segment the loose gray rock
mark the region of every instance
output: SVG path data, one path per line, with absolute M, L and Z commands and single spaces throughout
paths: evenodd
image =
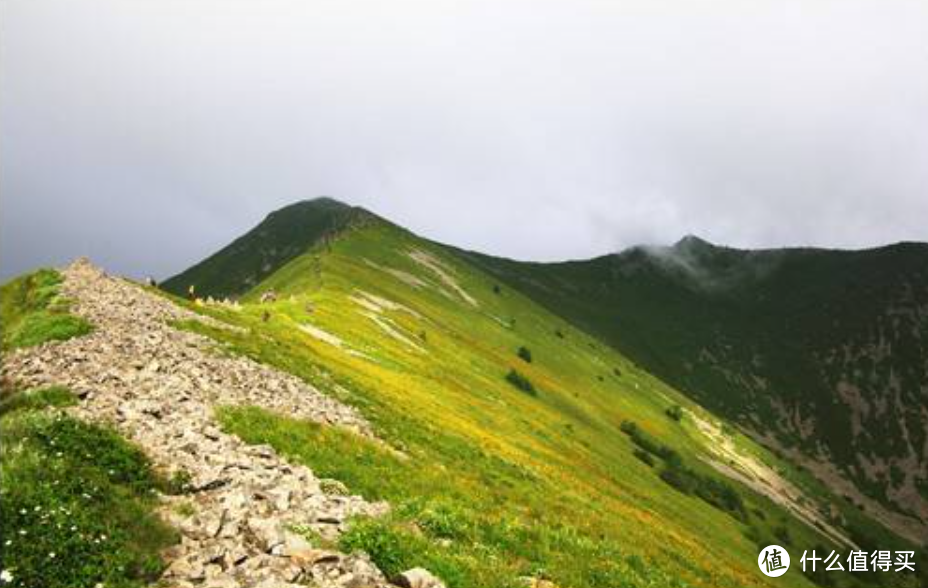
M 169 586 L 208 588 L 284 588 L 301 583 L 327 588 L 341 588 L 347 584 L 380 588 L 389 586 L 382 574 L 363 554 L 348 555 L 315 549 L 291 528 L 306 527 L 333 541 L 346 527 L 344 522 L 356 515 L 380 516 L 388 510 L 386 503 L 371 503 L 330 481 L 323 483 L 307 467 L 288 463 L 269 446 L 252 447 L 220 430 L 213 418 L 216 405 L 255 405 L 297 418 L 332 424 L 374 438 L 369 424 L 359 413 L 291 375 L 244 358 L 215 353 L 216 345 L 208 338 L 169 327 L 171 321 L 199 320 L 220 328 L 233 328 L 193 313 L 131 283 L 105 274 L 83 259 L 63 270 L 62 294 L 72 301 L 72 312 L 90 321 L 96 329 L 87 336 L 15 351 L 3 358 L 0 377 L 26 387 L 61 385 L 70 387 L 83 401 L 66 411 L 81 419 L 110 424 L 145 450 L 155 466 L 166 472 L 184 472 L 190 492 L 183 496 L 163 496 L 162 516 L 180 531 L 183 540 L 164 554 L 170 563 L 164 575 Z
M 402 588 L 445 588 L 443 582 L 426 570 L 422 568 L 413 568 L 398 575 L 392 582 Z

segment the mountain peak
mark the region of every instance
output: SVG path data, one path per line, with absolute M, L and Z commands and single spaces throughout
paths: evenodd
M 185 294 L 192 285 L 200 296 L 226 297 L 238 295 L 250 289 L 288 262 L 319 244 L 324 243 L 351 227 L 380 220 L 377 216 L 360 207 L 351 206 L 330 197 L 319 197 L 314 199 L 298 201 L 271 212 L 253 229 L 220 251 L 185 271 L 163 282 L 164 289 L 179 295 Z
M 300 200 L 284 206 L 273 212 L 280 212 L 292 210 L 311 208 L 318 208 L 349 209 L 354 207 L 330 196 L 320 196 L 313 198 Z
M 686 250 L 690 251 L 694 250 L 715 248 L 716 246 L 710 242 L 695 235 L 691 234 L 688 234 L 673 244 L 672 248 L 676 250 Z

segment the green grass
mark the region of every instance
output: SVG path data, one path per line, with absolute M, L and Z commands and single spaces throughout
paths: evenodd
M 154 491 L 161 484 L 144 455 L 112 430 L 82 422 L 50 408 L 70 403 L 74 397 L 62 388 L 7 394 L 0 423 L 0 541 L 2 548 L 0 567 L 14 578 L 7 586 L 61 588 L 78 586 L 139 587 L 157 579 L 164 566 L 158 552 L 176 539 L 173 531 L 164 525 L 154 513 Z
M 77 404 L 77 397 L 67 388 L 59 386 L 34 389 L 19 392 L 5 392 L 0 398 L 0 417 L 17 411 L 30 410 L 37 410 L 48 407 L 63 407 Z
M 346 551 L 365 551 L 389 577 L 414 566 L 423 566 L 441 577 L 450 587 L 520 587 L 520 575 L 554 576 L 566 586 L 596 585 L 671 586 L 687 585 L 659 568 L 645 565 L 645 560 L 625 551 L 616 540 L 591 540 L 587 532 L 561 521 L 544 520 L 544 496 L 558 491 L 530 473 L 475 450 L 458 439 L 435 432 L 426 435 L 437 449 L 434 455 L 403 456 L 350 432 L 282 417 L 258 408 L 225 408 L 218 411 L 222 426 L 250 443 L 269 443 L 289 458 L 310 465 L 318 476 L 342 479 L 351 490 L 372 499 L 386 499 L 394 506 L 390 515 L 378 520 L 357 520 L 337 546 Z M 523 518 L 500 506 L 500 499 L 514 500 L 534 515 Z M 442 462 L 425 461 L 441 455 Z
M 714 471 L 704 461 L 712 455 L 709 442 L 692 420 L 671 415 L 699 409 L 691 401 L 615 351 L 510 288 L 494 289 L 496 280 L 439 247 L 383 222 L 353 229 L 289 262 L 244 296 L 242 309 L 186 305 L 245 330 L 224 329 L 193 321 L 178 325 L 214 338 L 226 353 L 241 354 L 290 372 L 360 409 L 387 443 L 406 457 L 342 432 L 249 409 L 224 409 L 224 425 L 250 442 L 270 444 L 324 476 L 338 479 L 368 498 L 389 500 L 396 507 L 389 519 L 362 523 L 344 545 L 371 550 L 384 566 L 419 565 L 442 570 L 452 587 L 504 586 L 526 575 L 546 576 L 564 588 L 665 585 L 730 587 L 775 585 L 756 570 L 757 548 L 786 531 L 797 547 L 829 544 L 817 530 L 796 521 L 783 509 Z M 623 421 L 634 421 L 644 434 L 679 457 L 685 492 L 660 477 L 668 466 L 620 431 Z M 470 303 L 436 273 L 408 256 L 413 251 L 428 252 L 476 302 Z M 540 393 L 532 397 L 504 378 L 513 365 Z M 301 329 L 304 324 L 337 338 L 338 346 Z M 388 301 L 375 312 L 361 303 L 367 295 Z M 789 572 L 792 587 L 811 585 L 801 574 Z M 258 303 L 263 291 L 276 291 L 277 302 Z M 532 350 L 532 363 L 517 357 L 520 346 Z M 738 438 L 753 453 L 769 455 L 749 440 Z M 836 580 L 841 587 L 860 584 L 843 575 Z M 823 503 L 836 499 L 824 492 Z
M 458 253 L 508 287 L 526 294 L 562 317 L 622 351 L 626 356 L 712 410 L 744 426 L 775 437 L 779 443 L 800 448 L 813 458 L 824 446 L 834 464 L 866 494 L 894 510 L 905 513 L 910 504 L 886 497 L 889 486 L 899 488 L 903 473 L 915 474 L 914 484 L 928 488 L 928 476 L 923 472 L 898 470 L 914 453 L 923 464 L 928 458 L 928 430 L 924 425 L 925 396 L 919 392 L 928 379 L 926 317 L 917 310 L 928 305 L 928 244 L 906 243 L 862 251 L 795 249 L 751 251 L 724 248 L 690 237 L 671 247 L 630 250 L 590 260 L 559 263 L 525 263 L 466 252 Z M 855 428 L 852 403 L 840 399 L 839 386 L 855 386 L 871 408 L 861 412 L 862 428 Z M 896 475 L 871 476 L 859 467 L 859 455 L 896 465 Z M 878 416 L 873 406 L 887 407 Z
M 16 278 L 0 286 L 0 346 L 5 351 L 17 348 L 33 346 L 49 341 L 59 341 L 86 334 L 92 330 L 91 325 L 84 320 L 68 313 L 68 302 L 60 296 L 59 291 L 62 278 L 58 272 L 50 269 L 41 269 L 35 272 Z

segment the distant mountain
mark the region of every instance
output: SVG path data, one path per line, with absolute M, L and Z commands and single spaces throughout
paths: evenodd
M 516 262 L 463 251 L 462 256 L 603 340 L 704 405 L 726 415 L 767 445 L 792 454 L 831 486 L 912 538 L 925 537 L 928 530 L 928 244 L 906 243 L 862 251 L 811 249 L 742 250 L 717 246 L 690 235 L 671 247 L 635 247 L 623 252 L 586 261 L 544 264 Z
M 186 295 L 191 285 L 195 287 L 197 295 L 221 298 L 240 295 L 256 285 L 287 262 L 303 253 L 312 246 L 322 243 L 348 226 L 373 221 L 376 217 L 362 208 L 349 206 L 331 198 L 323 197 L 299 202 L 270 213 L 261 223 L 226 247 L 185 271 L 165 281 L 161 287 L 177 295 Z

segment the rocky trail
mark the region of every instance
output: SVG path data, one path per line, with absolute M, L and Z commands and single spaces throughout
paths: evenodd
M 68 410 L 79 418 L 110 424 L 145 450 L 157 468 L 169 473 L 180 472 L 189 477 L 188 494 L 164 497 L 163 515 L 181 532 L 182 540 L 166 554 L 170 564 L 164 575 L 163 584 L 180 588 L 284 588 L 296 585 L 361 588 L 391 585 L 363 553 L 350 555 L 313 548 L 294 528 L 309 528 L 328 540 L 337 538 L 353 515 L 379 516 L 388 510 L 388 505 L 349 495 L 338 482 L 318 479 L 308 468 L 288 463 L 269 446 L 251 446 L 221 431 L 214 421 L 213 410 L 216 405 L 254 405 L 295 417 L 347 428 L 372 437 L 371 427 L 360 414 L 294 377 L 241 357 L 227 357 L 215 352 L 214 344 L 202 336 L 172 328 L 168 321 L 202 318 L 125 280 L 113 278 L 83 259 L 64 269 L 63 294 L 72 301 L 72 312 L 89 320 L 96 329 L 86 336 L 14 352 L 2 364 L 3 376 L 28 387 L 56 384 L 68 386 L 82 398 L 79 405 Z M 441 585 L 425 571 L 416 570 L 398 583 L 425 588 Z M 192 508 L 178 508 L 178 502 L 188 502 Z

